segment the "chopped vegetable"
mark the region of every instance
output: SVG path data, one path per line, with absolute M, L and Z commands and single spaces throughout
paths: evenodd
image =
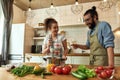
M 11 72 L 12 73 L 15 75 L 20 76 L 18 77 L 22 77 L 28 74 L 30 74 L 41 75 L 41 76 L 43 79 L 45 75 L 52 75 L 52 73 L 51 72 L 47 72 L 46 73 L 45 68 L 36 67 L 32 66 L 28 66 L 24 65 L 23 66 L 12 69 Z
M 28 74 L 31 74 L 33 71 L 34 66 L 33 68 L 33 66 L 29 66 L 23 65 L 23 66 L 12 69 L 11 72 L 12 73 L 15 75 L 20 76 L 18 77 L 22 77 Z
M 80 65 L 76 71 L 71 73 L 73 74 L 72 75 L 82 80 L 86 80 L 87 78 L 91 78 L 96 76 L 96 74 L 93 69 L 90 69 L 83 65 Z
M 44 79 L 44 74 L 42 72 L 41 75 L 42 79 Z
M 34 70 L 33 73 L 33 74 L 38 75 L 39 75 L 43 72 L 45 72 L 45 68 L 42 68 L 38 70 Z

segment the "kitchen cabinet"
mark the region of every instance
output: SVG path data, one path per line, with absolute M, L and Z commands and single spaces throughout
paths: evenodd
M 30 61 L 30 62 L 43 63 L 44 61 L 42 56 L 31 56 Z M 26 55 L 25 62 L 29 62 L 27 59 L 27 57 Z
M 85 65 L 89 65 L 89 54 L 87 53 L 82 54 L 78 53 L 73 53 L 75 54 L 69 54 L 67 55 L 67 59 L 65 63 L 68 64 L 79 64 L 77 65 L 81 64 Z M 32 56 L 30 63 L 31 62 L 40 62 L 38 63 L 44 62 L 43 57 L 45 55 L 41 54 L 36 54 L 26 53 L 27 56 L 28 54 Z M 120 66 L 120 54 L 118 53 L 116 54 L 115 55 L 115 59 L 114 57 L 115 62 L 115 66 Z M 26 62 L 28 62 L 27 58 L 25 61 Z
M 32 39 L 33 41 L 33 46 L 30 46 L 35 48 L 32 48 L 31 52 L 34 53 L 41 53 L 42 49 L 42 45 L 45 37 L 45 33 L 43 23 L 40 24 L 42 25 L 35 27 L 33 27 L 33 29 L 34 35 Z M 38 46 L 40 47 L 37 47 Z
M 89 63 L 89 56 L 73 56 L 71 57 L 72 61 L 72 64 L 79 64 L 88 65 Z
M 115 59 L 114 57 L 115 63 L 114 62 L 115 66 L 120 66 L 120 56 L 116 56 Z
M 65 63 L 68 64 L 81 64 L 88 65 L 89 63 L 89 56 L 67 56 L 67 59 Z M 35 55 L 31 55 L 31 57 L 30 62 L 34 62 L 43 63 L 44 62 L 43 57 L 44 56 L 41 56 L 37 55 L 39 56 Z M 27 57 L 26 55 L 25 63 L 26 62 L 28 62 Z
M 34 27 L 34 35 L 33 39 L 36 40 L 42 40 L 43 42 L 45 35 L 44 26 L 37 26 L 39 27 Z M 35 43 L 34 42 L 34 44 L 35 44 Z
M 67 59 L 65 63 L 67 64 L 71 64 L 72 62 L 71 56 L 67 56 Z

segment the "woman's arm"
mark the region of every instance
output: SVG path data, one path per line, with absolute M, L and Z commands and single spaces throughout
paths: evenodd
M 53 43 L 52 44 L 52 39 L 48 39 L 48 37 L 45 37 L 43 47 L 42 53 L 45 54 L 51 53 L 50 52 L 50 47 Z
M 47 45 L 44 45 L 44 47 L 42 51 L 43 54 L 51 53 L 50 52 L 49 46 L 48 48 Z
M 68 52 L 67 43 L 66 39 L 63 41 L 62 42 L 64 49 L 64 55 L 66 58 L 66 56 Z

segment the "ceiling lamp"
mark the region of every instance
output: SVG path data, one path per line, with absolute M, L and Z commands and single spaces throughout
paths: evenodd
M 117 4 L 118 12 L 119 16 L 120 14 L 120 0 Z
M 106 11 L 110 9 L 111 9 L 112 6 L 115 6 L 118 0 L 104 0 L 101 2 L 100 3 L 98 6 L 98 8 L 102 10 L 102 11 Z
M 78 1 L 79 0 L 75 0 L 75 4 L 71 6 L 71 9 L 72 13 L 77 14 L 77 15 L 81 13 L 83 9 L 83 5 L 79 4 Z
M 29 0 L 29 6 L 28 11 L 29 11 L 33 10 L 31 8 L 31 1 L 33 0 Z
M 57 13 L 57 9 L 54 7 L 53 2 L 52 0 L 51 1 L 51 6 L 46 10 L 47 14 L 51 17 L 55 16 Z
M 35 15 L 33 11 L 31 11 L 32 9 L 31 8 L 31 4 L 32 0 L 29 0 L 29 7 L 26 13 L 27 18 L 26 22 L 29 26 L 33 26 L 32 23 Z
M 118 13 L 120 16 L 120 11 Z

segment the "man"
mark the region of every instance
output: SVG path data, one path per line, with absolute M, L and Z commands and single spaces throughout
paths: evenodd
M 86 50 L 90 49 L 90 65 L 100 65 L 114 67 L 114 37 L 113 33 L 111 29 L 111 27 L 107 22 L 101 21 L 98 20 L 98 14 L 96 10 L 96 7 L 94 6 L 93 5 L 92 9 L 87 10 L 84 14 L 84 20 L 85 24 L 89 27 L 90 31 L 89 29 L 87 36 L 87 40 L 86 45 L 74 44 L 71 45 L 76 49 L 77 48 L 78 48 Z

